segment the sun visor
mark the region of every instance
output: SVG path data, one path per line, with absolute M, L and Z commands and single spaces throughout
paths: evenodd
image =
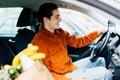
M 17 26 L 18 27 L 22 27 L 34 25 L 35 21 L 35 16 L 34 18 L 33 11 L 32 10 L 28 8 L 24 8 L 21 13 L 18 19 Z

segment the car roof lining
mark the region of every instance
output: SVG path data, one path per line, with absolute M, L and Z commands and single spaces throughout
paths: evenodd
M 0 8 L 5 7 L 3 8 L 8 7 L 15 7 L 30 8 L 32 11 L 37 12 L 38 10 L 40 5 L 46 2 L 50 2 L 58 4 L 59 8 L 64 8 L 76 10 L 80 12 L 85 13 L 85 14 L 94 18 L 95 17 L 91 15 L 92 13 L 90 12 L 96 12 L 96 11 L 102 15 L 104 15 L 111 20 L 115 22 L 119 23 L 120 19 L 120 14 L 119 16 L 120 11 L 119 11 L 108 6 L 104 4 L 105 5 L 103 6 L 102 6 L 98 4 L 102 4 L 103 5 L 102 3 L 99 3 L 99 1 L 85 0 L 29 0 L 29 3 L 28 0 L 0 0 Z M 104 8 L 104 6 L 105 6 L 109 7 L 109 10 L 108 8 Z M 90 8 L 86 8 L 86 6 L 88 7 Z M 92 3 L 93 2 L 95 3 Z M 112 17 L 109 17 L 110 16 Z
M 34 11 L 38 11 L 40 5 L 44 4 L 42 3 L 50 2 L 58 4 L 58 5 L 61 9 L 61 7 L 72 9 L 73 8 L 74 9 L 78 6 L 75 6 L 75 5 L 68 2 L 69 1 L 61 0 L 29 0 L 29 2 L 28 4 L 28 0 L 9 0 L 9 3 L 8 0 L 0 0 L 0 5 L 1 9 L 3 6 L 4 8 L 7 7 L 16 7 L 29 8 L 33 10 Z M 39 5 L 38 6 L 38 4 L 39 4 Z

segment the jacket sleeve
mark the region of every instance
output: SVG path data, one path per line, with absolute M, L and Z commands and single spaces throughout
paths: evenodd
M 43 59 L 42 60 L 43 62 L 49 70 L 51 70 L 49 60 L 49 55 L 47 51 L 46 47 L 43 46 L 39 48 L 38 52 L 40 52 L 45 53 L 46 57 Z
M 45 53 L 46 57 L 43 59 L 42 60 L 43 62 L 49 70 L 51 70 L 49 66 L 49 56 L 46 48 L 48 47 L 46 47 L 42 44 L 43 43 L 35 40 L 33 40 L 32 43 L 34 45 L 40 46 L 43 45 L 42 47 L 38 47 L 40 48 L 36 51 L 39 52 Z
M 99 37 L 100 34 L 96 31 L 92 32 L 89 34 L 81 37 L 77 37 L 74 35 L 70 35 L 67 31 L 66 33 L 67 37 L 67 41 L 68 45 L 74 47 L 78 48 L 83 47 L 89 44 L 94 40 Z

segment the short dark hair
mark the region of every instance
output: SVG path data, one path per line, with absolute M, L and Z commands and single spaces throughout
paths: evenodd
M 50 19 L 50 18 L 53 14 L 52 13 L 53 10 L 58 9 L 58 6 L 56 4 L 52 3 L 44 3 L 44 4 L 40 6 L 38 14 L 38 21 L 42 23 L 43 25 L 43 17 L 46 17 Z

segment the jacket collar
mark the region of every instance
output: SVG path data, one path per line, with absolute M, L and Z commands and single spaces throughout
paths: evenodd
M 40 32 L 41 32 L 49 37 L 53 37 L 57 36 L 61 33 L 62 29 L 60 28 L 61 29 L 57 29 L 53 32 L 55 33 L 53 33 L 48 30 L 43 26 L 42 25 Z

